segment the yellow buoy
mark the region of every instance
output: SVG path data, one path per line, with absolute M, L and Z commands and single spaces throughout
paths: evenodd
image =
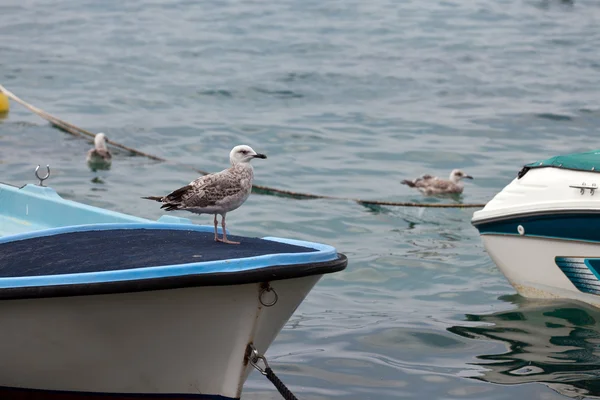
M 2 92 L 0 90 L 0 113 L 7 113 L 9 110 L 10 106 L 8 97 Z

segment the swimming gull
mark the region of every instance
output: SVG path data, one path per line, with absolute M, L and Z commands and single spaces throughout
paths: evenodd
M 90 166 L 95 168 L 102 167 L 107 167 L 111 165 L 112 156 L 110 152 L 107 147 L 106 142 L 107 139 L 104 133 L 100 132 L 95 135 L 94 142 L 94 148 L 89 150 L 87 154 L 87 161 Z
M 463 192 L 463 184 L 462 179 L 473 179 L 473 177 L 464 173 L 464 172 L 458 169 L 454 169 L 450 175 L 449 180 L 447 180 L 432 176 L 427 174 L 413 180 L 404 180 L 400 183 L 407 185 L 412 188 L 416 188 L 422 193 L 426 195 L 451 194 L 459 194 Z
M 185 210 L 197 214 L 214 214 L 214 240 L 231 244 L 240 244 L 227 239 L 225 218 L 227 213 L 236 209 L 244 203 L 251 193 L 254 171 L 250 161 L 255 158 L 267 159 L 266 155 L 257 153 L 248 145 L 237 145 L 230 151 L 230 159 L 231 167 L 219 172 L 202 176 L 165 196 L 151 196 L 142 198 L 163 202 L 161 208 L 167 211 L 178 210 Z M 223 237 L 219 239 L 217 231 L 218 224 L 217 215 L 221 215 Z

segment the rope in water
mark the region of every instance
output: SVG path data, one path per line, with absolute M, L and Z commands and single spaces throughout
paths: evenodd
M 453 204 L 439 203 L 425 203 L 405 202 L 366 200 L 350 198 L 304 193 L 291 191 L 255 184 L 253 187 L 253 192 L 259 194 L 277 196 L 296 199 L 320 199 L 352 201 L 363 205 L 380 206 L 409 207 L 450 208 L 483 208 L 486 204 L 465 204 L 457 203 Z M 72 135 L 91 138 L 92 142 L 96 134 L 89 131 L 71 124 L 56 117 L 50 114 L 45 111 L 30 104 L 20 98 L 0 84 L 0 92 L 2 92 L 9 98 L 20 104 L 38 116 L 46 120 L 55 127 Z M 136 155 L 146 157 L 150 159 L 176 165 L 185 166 L 204 176 L 210 173 L 202 170 L 188 164 L 173 162 L 161 157 L 141 151 L 111 140 L 106 141 L 113 146 L 129 152 Z

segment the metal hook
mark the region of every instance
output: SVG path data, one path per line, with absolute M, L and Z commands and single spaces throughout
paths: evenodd
M 253 343 L 249 343 L 246 350 L 247 360 L 248 358 L 249 363 L 263 375 L 267 376 L 267 370 L 270 369 L 269 365 L 266 359 L 263 355 L 259 354 L 256 348 Z M 265 367 L 263 367 L 258 363 L 262 361 Z
M 38 171 L 40 167 L 40 165 L 37 165 L 35 172 L 36 177 L 40 180 L 39 185 L 40 186 L 44 186 L 43 183 L 43 181 L 49 178 L 50 174 L 50 169 L 49 165 L 46 166 L 47 170 L 47 173 L 45 177 L 41 177 L 38 175 Z

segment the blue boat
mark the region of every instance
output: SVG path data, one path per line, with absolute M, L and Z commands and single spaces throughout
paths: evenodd
M 63 199 L 50 187 L 28 184 L 22 188 L 0 183 L 0 351 L 4 360 L 0 365 L 0 399 L 137 399 L 141 398 L 180 399 L 239 399 L 246 379 L 252 368 L 247 352 L 252 347 L 263 355 L 289 318 L 323 275 L 343 270 L 347 264 L 347 257 L 325 244 L 273 237 L 255 238 L 230 236 L 242 244 L 233 246 L 213 241 L 213 227 L 193 224 L 189 219 L 167 216 L 153 221 Z

